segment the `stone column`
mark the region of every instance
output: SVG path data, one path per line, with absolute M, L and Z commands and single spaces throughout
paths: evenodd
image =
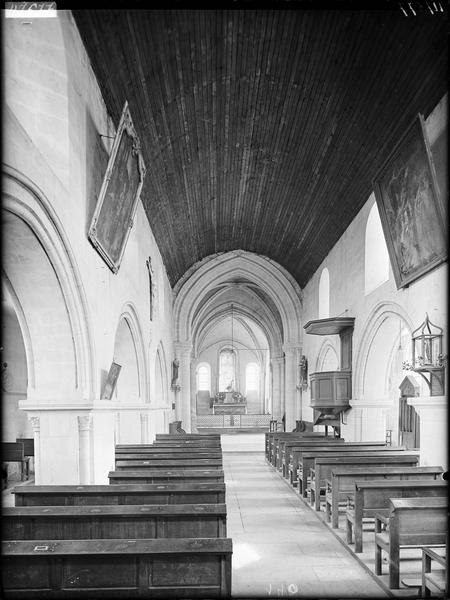
M 78 416 L 79 442 L 79 476 L 80 484 L 91 484 L 91 437 L 92 415 L 89 414 L 84 416 Z
M 190 362 L 191 363 L 190 384 L 190 395 L 191 407 L 190 411 L 191 427 L 191 433 L 198 433 L 197 424 L 197 418 L 196 395 L 196 381 L 195 370 L 192 358 Z
M 145 413 L 140 413 L 141 431 L 141 444 L 148 444 L 148 416 L 149 416 L 147 412 L 143 412 Z
M 191 360 L 192 344 L 189 340 L 185 342 L 175 342 L 175 352 L 180 364 L 179 365 L 179 371 L 180 391 L 178 396 L 179 408 L 177 405 L 177 414 L 182 422 L 182 427 L 187 433 L 191 433 Z
M 297 353 L 300 347 L 298 344 L 283 344 L 283 349 L 285 356 L 285 402 L 286 424 L 286 431 L 292 431 L 295 427 L 298 408 L 297 405 L 297 372 L 298 368 L 297 363 Z
M 431 396 L 427 397 L 418 397 L 408 398 L 407 403 L 415 408 L 420 417 L 420 462 L 421 466 L 442 466 L 446 471 L 448 467 L 447 444 L 447 402 L 445 396 Z
M 35 480 L 35 484 L 37 485 L 41 484 L 41 466 L 40 459 L 41 461 L 40 444 L 40 418 L 37 416 L 33 416 L 29 419 L 33 430 L 34 438 L 34 462 Z
M 284 357 L 274 357 L 271 359 L 272 371 L 272 417 L 280 422 L 284 412 L 283 400 L 284 396 L 283 386 L 284 378 Z
M 115 442 L 116 444 L 120 444 L 120 414 L 121 413 L 117 412 L 114 415 L 114 424 L 115 438 Z

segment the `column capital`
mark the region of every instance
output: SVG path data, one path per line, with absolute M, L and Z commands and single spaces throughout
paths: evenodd
M 38 416 L 33 416 L 29 418 L 34 434 L 35 433 L 39 432 L 40 428 L 40 417 Z
M 270 362 L 274 365 L 280 365 L 284 363 L 284 356 L 278 356 L 270 358 Z
M 302 347 L 302 344 L 298 342 L 288 342 L 282 345 L 282 349 L 285 354 L 289 354 L 294 353 L 298 350 L 300 351 Z
M 88 431 L 91 429 L 92 423 L 92 414 L 87 414 L 89 415 L 77 416 L 79 431 Z

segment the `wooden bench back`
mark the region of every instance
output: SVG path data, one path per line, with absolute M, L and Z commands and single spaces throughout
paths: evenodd
M 207 483 L 220 482 L 224 482 L 224 474 L 223 470 L 216 469 L 202 470 L 161 470 L 143 469 L 135 471 L 130 470 L 112 471 L 108 473 L 108 476 L 110 484 L 124 483 L 161 483 L 202 482 Z
M 226 504 L 219 504 L 139 505 L 114 505 L 94 506 L 10 507 L 4 508 L 3 515 L 2 538 L 6 540 L 73 539 L 116 539 L 131 538 L 142 539 L 190 537 L 210 538 L 226 537 Z
M 174 460 L 168 459 L 124 460 L 116 460 L 115 466 L 116 470 L 149 469 L 174 469 L 179 468 L 186 469 L 213 468 L 222 469 L 222 460 L 217 459 L 201 459 L 179 458 Z
M 24 460 L 24 444 L 21 442 L 2 442 L 1 451 L 1 457 L 2 461 L 7 462 L 20 462 Z
M 355 481 L 389 480 L 394 479 L 406 480 L 413 479 L 433 480 L 440 479 L 443 472 L 442 467 L 420 467 L 416 466 L 410 467 L 384 467 L 381 469 L 375 466 L 363 468 L 358 467 L 338 468 L 332 468 L 330 475 L 332 487 L 339 492 L 349 491 L 353 491 Z
M 162 446 L 141 449 L 138 447 L 121 449 L 116 447 L 115 454 L 132 454 L 151 455 L 164 453 L 197 455 L 202 454 L 206 454 L 212 456 L 222 456 L 222 449 L 215 447 L 191 447 L 181 446 L 175 447 L 162 445 Z
M 16 438 L 16 442 L 21 443 L 23 444 L 24 448 L 24 456 L 29 457 L 27 456 L 34 457 L 34 438 Z
M 447 530 L 448 526 L 448 504 L 447 497 L 428 497 L 424 498 L 391 498 L 389 502 L 390 526 L 390 535 L 396 536 L 400 545 L 411 545 L 442 544 L 446 543 Z
M 202 504 L 225 503 L 225 483 L 186 483 L 180 484 L 164 483 L 162 484 L 128 484 L 106 485 L 57 485 L 51 486 L 43 485 L 17 486 L 11 492 L 15 495 L 15 506 L 61 506 L 119 504 L 140 504 L 144 505 L 153 504 Z
M 441 480 L 426 481 L 422 480 L 387 480 L 383 481 L 359 481 L 354 483 L 355 502 L 357 496 L 360 497 L 365 510 L 374 509 L 384 510 L 390 508 L 390 498 L 442 497 L 441 496 L 447 495 L 447 486 L 445 481 Z
M 165 439 L 186 441 L 191 440 L 213 440 L 220 441 L 220 434 L 156 434 L 155 437 L 156 440 L 167 440 Z
M 16 541 L 2 542 L 2 587 L 6 597 L 14 597 L 14 590 L 20 590 L 20 597 L 32 598 L 65 598 L 72 597 L 88 599 L 97 598 L 127 598 L 134 597 L 180 598 L 180 591 L 188 594 L 190 598 L 206 598 L 231 597 L 231 566 L 232 540 L 227 538 L 215 539 L 204 538 L 192 539 L 181 538 L 145 540 L 134 539 L 118 540 L 106 540 Z
M 183 452 L 161 452 L 151 453 L 147 452 L 127 453 L 115 453 L 115 460 L 158 460 L 178 460 L 179 458 L 183 459 L 198 460 L 212 459 L 217 460 L 222 460 L 222 452 L 202 452 L 192 453 L 187 450 Z

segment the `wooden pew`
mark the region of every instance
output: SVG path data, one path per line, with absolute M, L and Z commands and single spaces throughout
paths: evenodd
M 185 448 L 209 448 L 222 450 L 220 442 L 211 442 L 213 441 L 204 442 L 200 440 L 196 441 L 177 442 L 172 440 L 155 440 L 152 447 Z
M 422 548 L 422 580 L 421 597 L 426 598 L 431 596 L 436 597 L 448 598 L 448 588 L 447 571 L 446 554 L 447 556 L 446 546 L 440 546 L 436 547 L 426 547 Z M 436 562 L 441 568 L 433 569 L 431 563 Z
M 447 483 L 441 479 L 437 480 L 422 480 L 418 479 L 402 480 L 359 481 L 354 482 L 354 491 L 349 500 L 348 508 L 346 512 L 346 534 L 347 543 L 352 543 L 352 527 L 354 532 L 355 544 L 355 553 L 363 552 L 363 518 L 374 518 L 375 514 L 388 510 L 390 498 L 406 498 L 436 496 L 442 496 L 447 494 Z
M 83 485 L 37 485 L 17 486 L 11 492 L 15 495 L 15 506 L 55 506 L 62 505 L 66 506 L 89 505 L 122 504 L 130 505 L 135 504 L 202 504 L 225 503 L 225 483 L 191 483 L 177 484 L 167 483 L 161 484 Z
M 156 434 L 155 437 L 156 440 L 171 440 L 180 441 L 199 440 L 203 440 L 220 441 L 221 437 L 220 434 Z
M 289 455 L 288 474 L 290 482 L 294 488 L 297 482 L 299 494 L 306 498 L 307 484 L 307 479 L 309 475 L 309 470 L 313 465 L 313 456 L 309 455 L 307 460 L 303 460 L 305 452 L 311 453 L 316 452 L 317 456 L 325 454 L 325 456 L 333 456 L 338 452 L 350 452 L 357 451 L 362 452 L 376 450 L 383 450 L 388 447 L 379 443 L 373 443 L 369 442 L 365 443 L 357 442 L 344 442 L 343 444 L 335 445 L 316 445 L 312 448 L 298 447 L 291 447 L 289 450 Z M 299 470 L 303 476 L 298 478 Z
M 269 434 L 269 451 L 267 459 L 273 464 L 274 459 L 275 455 L 275 450 L 278 439 L 300 439 L 298 440 L 307 439 L 333 439 L 331 438 L 326 438 L 323 433 L 315 432 L 305 432 L 301 433 L 287 432 L 274 432 Z
M 170 459 L 176 459 L 186 457 L 194 459 L 207 459 L 209 458 L 218 460 L 222 458 L 222 451 L 214 451 L 208 450 L 199 452 L 186 449 L 184 451 L 174 450 L 157 449 L 156 452 L 145 451 L 129 452 L 120 452 L 116 451 L 115 456 L 116 460 L 124 460 L 157 459 L 163 460 Z
M 301 442 L 305 440 L 320 440 L 342 439 L 340 438 L 326 438 L 323 434 L 316 432 L 301 432 L 303 433 L 291 432 L 289 433 L 283 432 L 278 434 L 274 434 L 271 439 L 270 460 L 271 464 L 276 467 L 280 465 L 280 461 L 281 455 L 279 447 L 284 441 L 293 441 L 297 440 Z
M 16 438 L 16 443 L 22 443 L 24 447 L 24 456 L 27 457 L 33 457 L 35 456 L 34 451 L 34 438 Z
M 29 480 L 29 467 L 30 457 L 24 455 L 24 444 L 21 442 L 2 442 L 1 449 L 1 459 L 3 463 L 14 462 L 21 464 L 21 481 Z
M 121 455 L 136 454 L 152 456 L 156 454 L 165 454 L 169 453 L 179 455 L 185 454 L 194 455 L 205 455 L 211 457 L 222 456 L 222 450 L 219 448 L 197 447 L 192 447 L 180 446 L 176 447 L 168 446 L 160 446 L 148 448 L 140 448 L 136 446 L 132 448 L 120 449 L 116 448 L 115 455 Z
M 403 464 L 409 466 L 416 466 L 419 461 L 419 453 L 414 451 L 409 451 L 403 450 L 397 451 L 393 451 L 389 448 L 381 448 L 383 449 L 373 450 L 348 452 L 328 456 L 324 453 L 318 457 L 314 457 L 314 464 L 310 469 L 310 503 L 316 510 L 320 510 L 320 496 L 322 488 L 325 492 L 326 481 L 330 476 L 332 470 L 336 465 L 363 464 L 372 464 L 368 459 L 376 459 L 372 462 L 380 466 L 392 464 Z M 307 457 L 303 462 L 303 466 L 309 462 Z M 390 462 L 386 462 L 387 457 L 391 459 Z
M 398 479 L 402 480 L 415 479 L 432 480 L 441 479 L 443 471 L 442 467 L 422 467 L 418 466 L 410 467 L 365 467 L 363 468 L 350 466 L 333 468 L 330 475 L 330 478 L 326 480 L 325 509 L 327 521 L 331 520 L 333 529 L 338 527 L 339 505 L 343 502 L 347 503 L 348 496 L 353 494 L 355 481 L 376 481 L 390 479 Z
M 9 599 L 38 598 L 60 599 L 71 597 L 90 599 L 98 598 L 108 599 L 144 597 L 173 598 L 225 598 L 231 596 L 231 569 L 232 539 L 212 539 L 206 538 L 182 539 L 69 540 L 59 541 L 50 540 L 2 542 L 2 580 L 4 597 Z
M 180 459 L 168 460 L 170 459 L 162 460 L 153 459 L 139 460 L 116 460 L 115 466 L 116 470 L 156 469 L 166 470 L 171 469 L 211 469 L 215 468 L 221 470 L 222 468 L 222 460 L 216 459 L 204 459 L 178 458 Z
M 27 540 L 50 539 L 54 540 L 75 539 L 124 539 L 133 538 L 137 539 L 172 538 L 189 538 L 194 537 L 205 538 L 226 537 L 226 504 L 166 504 L 164 505 L 114 505 L 92 506 L 46 506 L 4 507 L 3 512 L 2 539 L 7 540 Z
M 177 440 L 169 439 L 163 440 L 156 440 L 151 444 L 117 444 L 116 448 L 120 450 L 129 449 L 140 449 L 169 446 L 170 447 L 188 447 L 199 448 L 208 447 L 221 449 L 221 440 L 203 440 L 199 439 L 195 440 L 183 440 L 179 439 Z
M 292 441 L 290 440 L 279 446 L 278 454 L 275 459 L 275 467 L 282 472 L 283 477 L 290 479 L 289 470 L 289 466 L 290 458 L 294 450 L 301 450 L 306 447 L 318 448 L 319 447 L 334 448 L 344 446 L 345 442 L 343 438 L 330 438 L 327 440 L 314 438 L 316 439 L 308 438 L 310 439 Z
M 192 482 L 212 483 L 217 482 L 219 483 L 224 481 L 224 471 L 215 469 L 205 470 L 160 470 L 145 469 L 134 471 L 123 470 L 119 471 L 113 471 L 109 472 L 108 476 L 110 484 L 141 483 L 175 483 L 179 484 L 183 483 Z
M 382 551 L 387 552 L 389 557 L 388 561 L 389 569 L 389 589 L 398 589 L 400 581 L 400 549 L 405 548 L 416 548 L 424 546 L 442 545 L 446 543 L 446 539 L 448 523 L 448 501 L 446 497 L 428 497 L 424 498 L 390 498 L 388 516 L 381 514 L 375 514 L 375 575 L 382 575 Z M 382 531 L 382 526 L 387 525 L 387 531 Z

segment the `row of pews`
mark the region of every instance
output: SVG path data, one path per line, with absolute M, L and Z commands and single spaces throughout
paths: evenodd
M 447 496 L 448 491 L 441 466 L 419 466 L 419 452 L 387 445 L 383 442 L 346 442 L 343 438 L 330 437 L 318 432 L 289 433 L 285 432 L 268 432 L 265 441 L 266 460 L 287 479 L 300 496 L 316 511 L 323 510 L 332 528 L 339 529 L 339 519 L 345 519 L 346 542 L 356 554 L 364 552 L 363 539 L 364 525 L 370 520 L 374 525 L 374 533 L 368 535 L 375 548 L 374 573 L 381 577 L 384 573 L 383 555 L 387 557 L 388 583 L 390 589 L 400 589 L 401 549 L 421 548 L 423 553 L 421 581 L 422 596 L 447 596 L 446 569 L 447 519 L 448 515 Z
M 231 570 L 232 540 L 227 537 L 225 489 L 220 435 L 173 434 L 157 434 L 154 443 L 149 445 L 116 445 L 115 470 L 109 473 L 109 485 L 27 485 L 14 488 L 15 506 L 3 509 L 2 546 L 2 589 L 4 598 L 128 598 L 141 597 L 170 598 L 227 597 L 231 596 Z

